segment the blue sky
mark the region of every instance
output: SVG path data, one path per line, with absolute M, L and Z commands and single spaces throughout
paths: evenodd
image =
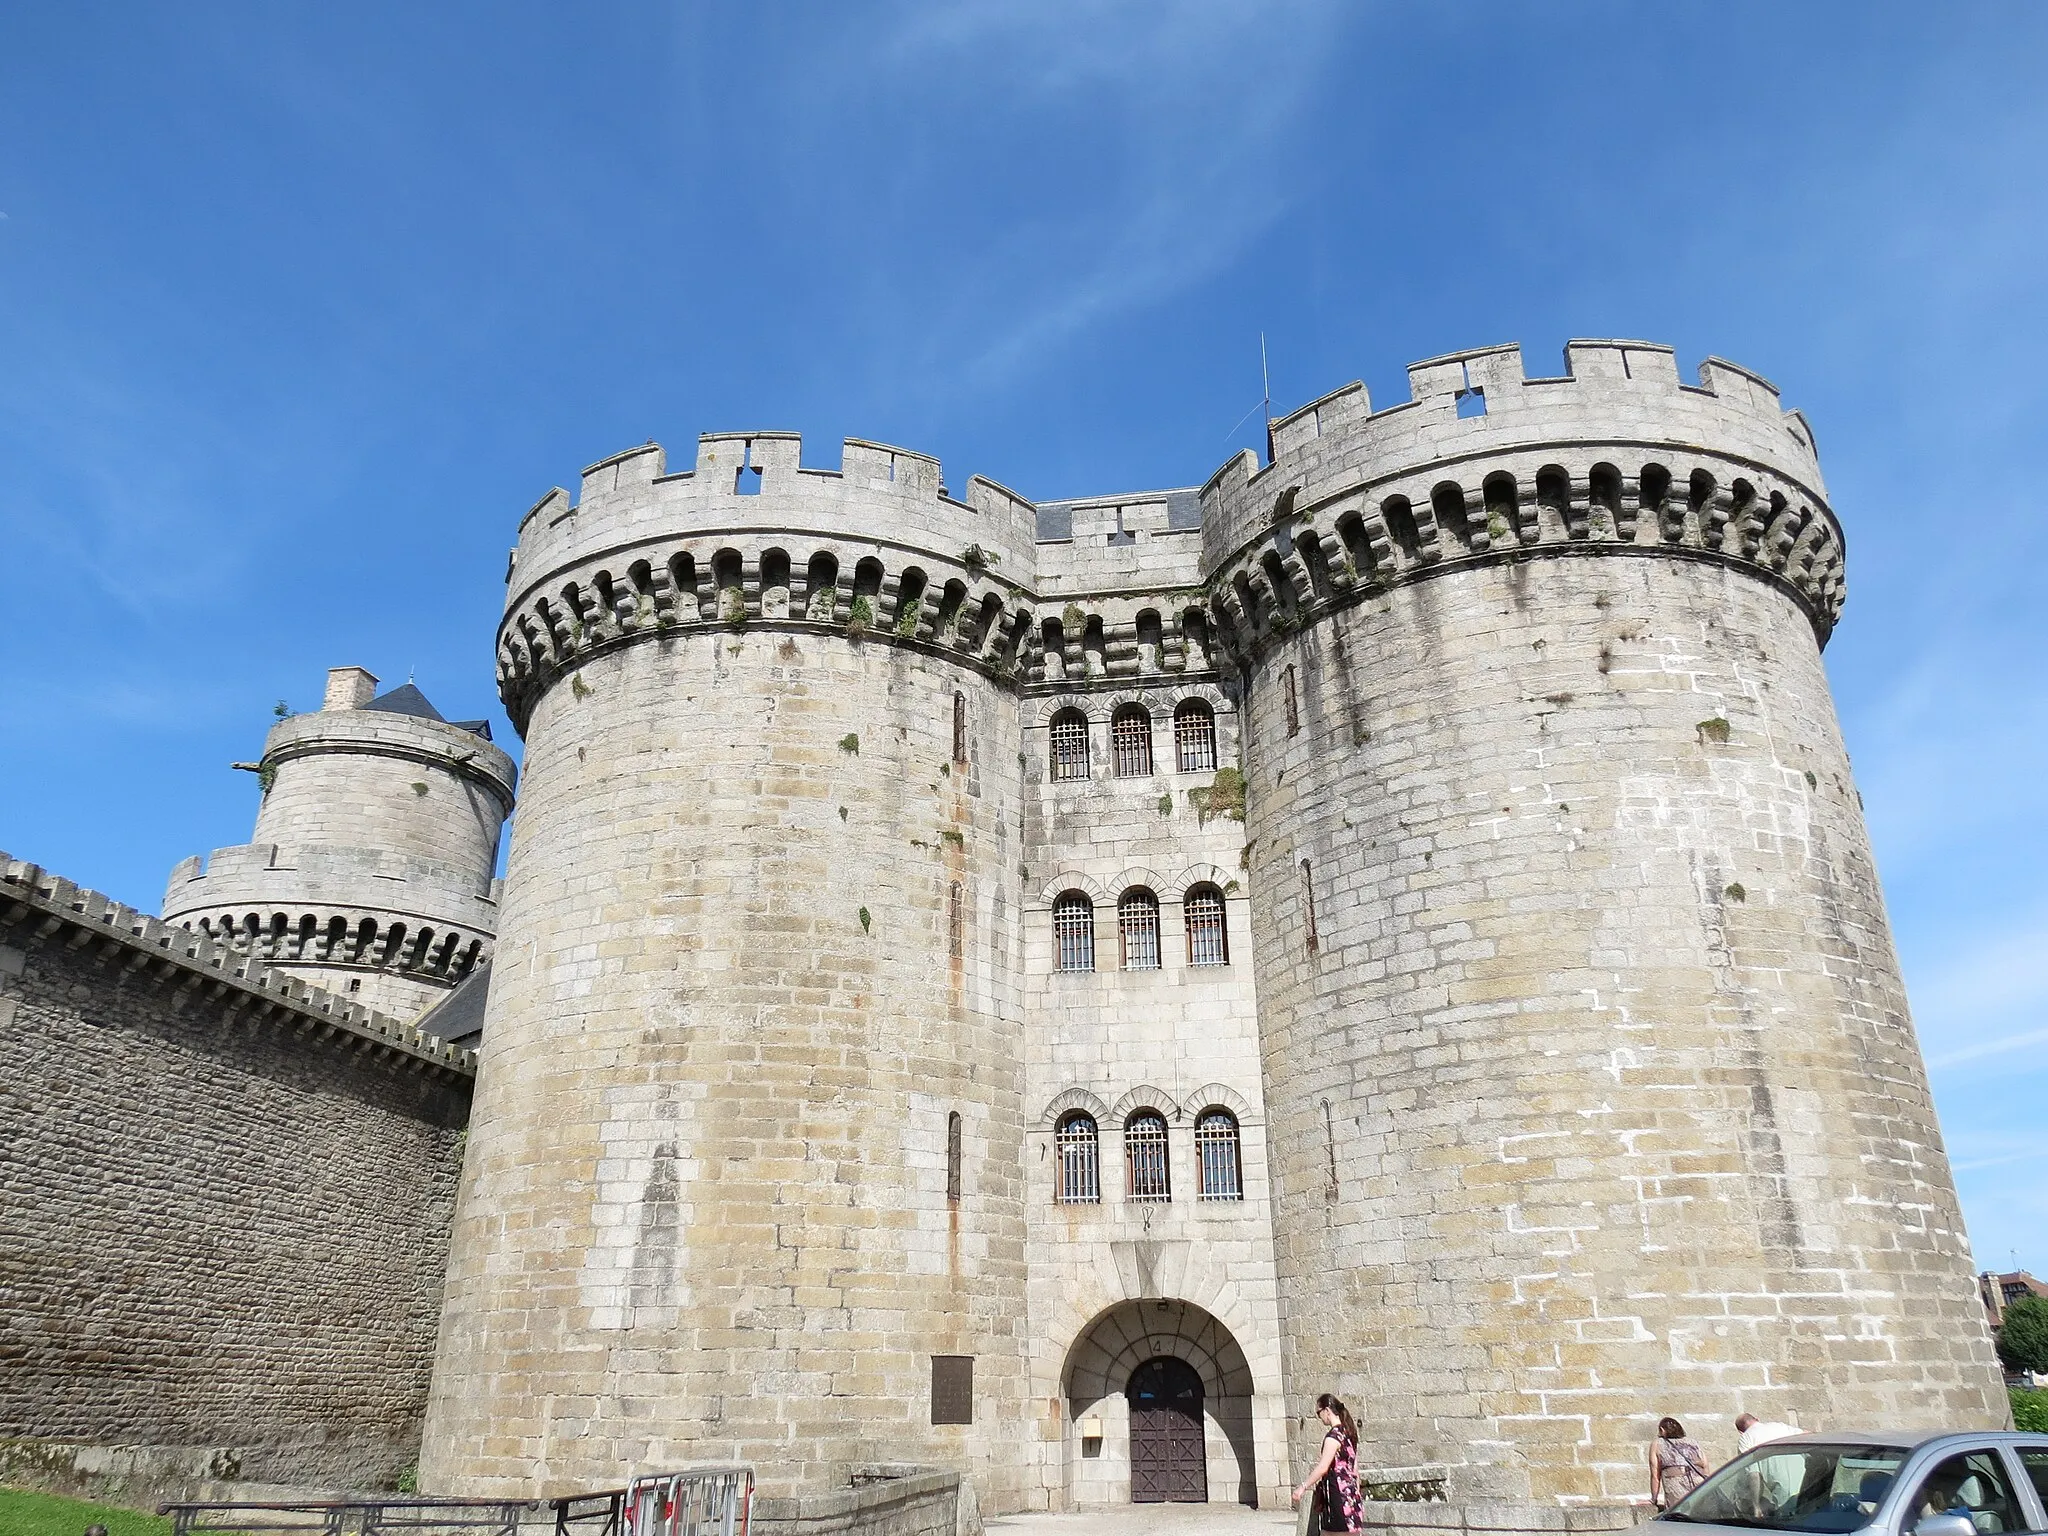
M 39 5 L 0 3 L 0 560 L 13 596 L 0 650 L 0 847 L 152 910 L 179 857 L 247 837 L 257 789 L 227 762 L 256 755 L 275 699 L 312 708 L 328 665 L 360 662 L 394 683 L 410 672 L 450 716 L 492 713 L 491 638 L 517 516 L 586 463 L 652 436 L 686 457 L 699 430 L 793 426 L 821 464 L 848 433 L 914 446 L 1039 498 L 1197 481 L 1255 435 L 1260 331 L 1283 409 L 1363 375 L 1382 405 L 1404 398 L 1407 360 L 1514 338 L 1546 372 L 1569 335 L 1649 337 L 1758 368 L 1810 415 L 1850 548 L 1850 606 L 1828 656 L 1980 1265 L 2048 1267 L 2048 893 L 2042 796 L 2048 763 L 2043 489 L 2048 9 L 2035 4 L 1180 3 L 1032 0 L 890 5 Z

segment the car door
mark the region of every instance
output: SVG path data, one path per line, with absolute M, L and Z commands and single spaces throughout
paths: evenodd
M 2010 1442 L 2006 1447 L 2009 1460 L 2017 1464 L 2018 1474 L 2016 1480 L 2022 1500 L 2031 1496 L 2032 1506 L 2029 1531 L 2048 1532 L 2048 1440 Z
M 1922 1521 L 1947 1517 L 1966 1521 L 1976 1536 L 2007 1536 L 2031 1529 L 2032 1521 L 2015 1488 L 2013 1474 L 1996 1446 L 1986 1445 L 1952 1450 L 1921 1475 L 1900 1508 L 1897 1527 L 1902 1536 L 1912 1536 Z M 1949 1529 L 1961 1536 L 1962 1526 L 1933 1528 L 1946 1536 Z

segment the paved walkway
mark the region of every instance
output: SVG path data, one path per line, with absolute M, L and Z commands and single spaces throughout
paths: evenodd
M 1236 1505 L 1149 1504 L 1124 1506 L 1070 1514 L 1028 1513 L 987 1519 L 987 1536 L 1289 1536 L 1296 1530 L 1296 1516 L 1289 1510 L 1253 1510 Z

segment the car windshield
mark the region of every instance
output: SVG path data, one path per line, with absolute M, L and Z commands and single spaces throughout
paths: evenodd
M 1886 1495 L 1907 1452 L 1904 1447 L 1866 1444 L 1789 1444 L 1781 1442 L 1762 1447 L 1729 1463 L 1661 1518 L 1679 1523 L 1708 1523 L 1777 1531 L 1847 1533 L 1869 1524 Z

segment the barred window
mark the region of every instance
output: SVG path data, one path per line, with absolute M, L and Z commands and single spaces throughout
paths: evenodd
M 1056 969 L 1067 972 L 1086 972 L 1095 970 L 1093 907 L 1089 898 L 1082 893 L 1069 891 L 1057 898 L 1054 904 L 1054 923 L 1057 951 Z
M 1130 1116 L 1125 1129 L 1127 1164 L 1127 1196 L 1132 1202 L 1155 1203 L 1171 1201 L 1166 1121 L 1157 1111 L 1142 1110 Z
M 950 883 L 948 903 L 948 953 L 950 959 L 958 960 L 964 957 L 964 894 L 961 882 L 955 881 Z
M 1112 749 L 1114 772 L 1117 777 L 1143 777 L 1152 774 L 1152 724 L 1150 715 L 1142 705 L 1127 705 L 1116 712 L 1112 724 Z
M 1300 726 L 1296 669 L 1292 664 L 1284 669 L 1285 705 L 1288 737 L 1298 733 Z
M 952 757 L 954 765 L 963 766 L 967 763 L 967 707 L 964 693 L 956 691 L 953 702 L 953 744 Z
M 1197 1119 L 1195 1138 L 1201 1174 L 1200 1200 L 1236 1201 L 1243 1199 L 1238 1122 L 1229 1111 L 1211 1107 Z
M 1226 965 L 1229 960 L 1225 902 L 1220 892 L 1212 884 L 1192 888 L 1183 899 L 1188 961 L 1191 966 Z
M 1175 737 L 1178 772 L 1196 772 L 1213 771 L 1217 764 L 1215 724 L 1213 714 L 1208 705 L 1199 700 L 1189 700 L 1180 705 L 1175 714 Z
M 1161 965 L 1159 934 L 1159 904 L 1155 893 L 1143 888 L 1133 888 L 1124 893 L 1118 904 L 1118 914 L 1122 970 L 1158 969 Z
M 1085 1113 L 1077 1111 L 1068 1114 L 1059 1123 L 1055 1137 L 1058 1160 L 1058 1179 L 1057 1198 L 1060 1203 L 1096 1203 L 1100 1200 L 1098 1127 L 1094 1119 Z
M 1051 776 L 1054 781 L 1083 780 L 1089 778 L 1088 747 L 1088 721 L 1082 710 L 1070 708 L 1055 714 L 1050 726 Z

